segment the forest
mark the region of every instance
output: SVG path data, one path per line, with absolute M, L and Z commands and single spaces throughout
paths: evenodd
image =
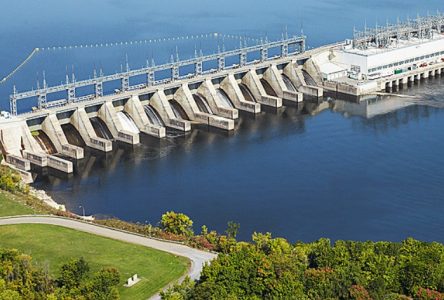
M 104 268 L 97 272 L 91 273 L 89 265 L 83 258 L 73 259 L 67 262 L 61 266 L 58 277 L 52 278 L 44 267 L 40 266 L 32 262 L 32 257 L 16 250 L 0 249 L 0 299 L 15 300 L 27 299 L 25 300 L 44 299 L 52 300 L 61 299 L 96 300 L 97 299 L 116 300 L 120 298 L 117 286 L 119 282 L 119 272 L 114 268 Z
M 271 234 L 254 233 L 251 243 L 241 242 L 232 242 L 229 247 L 222 250 L 217 259 L 205 267 L 199 281 L 195 282 L 187 280 L 170 288 L 162 294 L 163 299 L 183 300 L 188 299 L 347 299 L 365 300 L 374 299 L 400 300 L 404 299 L 437 300 L 444 299 L 444 248 L 443 244 L 421 242 L 410 238 L 398 243 L 394 242 L 375 242 L 337 241 L 333 243 L 327 239 L 321 239 L 312 243 L 299 243 L 291 244 L 283 238 L 272 238 Z

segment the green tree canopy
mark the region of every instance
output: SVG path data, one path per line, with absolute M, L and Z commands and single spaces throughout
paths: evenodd
M 291 245 L 285 239 L 272 237 L 270 233 L 254 233 L 252 243 L 238 243 L 226 252 L 219 254 L 216 260 L 205 266 L 200 279 L 194 285 L 178 286 L 174 287 L 174 293 L 164 293 L 163 298 L 180 300 L 193 299 L 295 299 L 299 300 L 310 299 L 316 300 L 331 299 L 368 300 L 372 299 L 395 300 L 444 300 L 444 245 L 437 243 L 427 243 L 409 239 L 400 243 L 386 242 L 368 242 L 336 241 L 333 245 L 329 239 L 321 239 L 312 243 L 298 243 Z
M 82 258 L 70 260 L 61 267 L 59 279 L 55 280 L 49 277 L 48 273 L 33 264 L 30 256 L 19 253 L 17 250 L 0 249 L 0 299 L 10 300 L 29 299 L 46 299 L 50 300 L 61 299 L 102 300 L 115 300 L 119 299 L 119 294 L 117 288 L 119 281 L 119 272 L 115 269 L 111 268 L 103 269 L 91 276 L 88 263 Z
M 192 225 L 193 227 L 193 221 L 186 215 L 182 213 L 178 213 L 171 211 L 162 215 L 161 221 L 161 225 L 162 229 L 168 232 L 178 235 L 182 235 L 191 236 L 193 233 Z

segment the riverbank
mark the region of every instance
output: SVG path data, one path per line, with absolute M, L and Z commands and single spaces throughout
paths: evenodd
M 0 190 L 3 194 L 4 204 L 3 216 L 11 216 L 32 214 L 45 215 L 50 215 L 68 218 L 75 220 L 82 220 L 90 222 L 103 227 L 137 234 L 146 237 L 163 241 L 185 244 L 193 248 L 204 249 L 212 251 L 218 248 L 217 246 L 219 238 L 217 233 L 213 231 L 211 235 L 213 242 L 211 243 L 205 238 L 199 235 L 177 234 L 150 224 L 133 223 L 114 218 L 96 220 L 93 216 L 80 216 L 65 209 L 65 207 L 57 203 L 43 191 L 36 190 L 21 180 L 20 174 L 7 166 L 0 166 Z
M 67 210 L 66 209 L 65 205 L 57 203 L 57 202 L 53 200 L 53 198 L 48 195 L 44 190 L 39 190 L 32 187 L 30 187 L 29 190 L 29 195 L 38 199 L 42 201 L 47 205 L 52 208 L 58 210 L 65 212 Z

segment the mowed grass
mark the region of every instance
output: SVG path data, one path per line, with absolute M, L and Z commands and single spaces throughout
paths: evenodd
M 121 277 L 119 288 L 121 299 L 146 299 L 160 290 L 164 286 L 185 274 L 188 267 L 188 260 L 157 250 L 106 238 L 78 231 L 57 226 L 36 224 L 26 224 L 22 225 L 14 225 L 0 226 L 0 247 L 17 249 L 32 256 L 34 262 L 43 267 L 47 267 L 52 275 L 56 277 L 62 264 L 73 258 L 83 257 L 89 264 L 92 271 L 96 271 L 103 267 L 114 267 L 119 270 Z M 122 287 L 126 279 L 137 273 L 142 280 L 131 288 Z
M 9 216 L 20 215 L 33 214 L 34 210 L 23 203 L 21 203 L 19 197 L 17 196 L 4 191 L 0 190 L 0 217 Z

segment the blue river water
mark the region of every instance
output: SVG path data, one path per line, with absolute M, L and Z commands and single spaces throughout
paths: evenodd
M 402 91 L 419 99 L 384 97 L 361 103 L 353 103 L 337 99 L 326 99 L 264 112 L 257 116 L 242 115 L 232 134 L 197 127 L 190 134 L 159 140 L 143 136 L 141 145 L 133 147 L 115 145 L 115 150 L 108 155 L 87 151 L 85 160 L 78 162 L 74 176 L 65 176 L 51 172 L 37 175 L 35 186 L 46 189 L 57 201 L 66 204 L 68 208 L 79 213 L 84 206 L 86 213 L 156 224 L 164 212 L 170 210 L 184 212 L 194 220 L 196 232 L 204 224 L 223 233 L 229 220 L 241 223 L 240 238 L 248 239 L 254 231 L 269 232 L 292 240 L 311 241 L 320 238 L 366 240 L 400 240 L 410 236 L 423 240 L 444 242 L 444 109 L 444 78 L 436 78 Z M 61 1 L 49 0 L 44 2 L 20 0 L 2 4 L 0 23 L 0 75 L 6 75 L 36 47 L 100 43 L 149 39 L 215 32 L 253 37 L 266 36 L 278 39 L 285 27 L 292 34 L 306 33 L 308 45 L 312 47 L 350 37 L 353 27 L 390 22 L 442 9 L 441 1 L 401 1 L 321 0 L 316 1 L 286 0 L 273 2 L 262 0 L 211 2 L 203 0 L 149 2 L 140 0 L 118 1 Z M 132 67 L 140 66 L 153 57 L 160 63 L 168 60 L 175 51 L 175 43 L 166 43 L 144 45 L 42 52 L 0 88 L 0 108 L 8 109 L 8 97 L 14 84 L 21 90 L 31 89 L 45 76 L 50 85 L 59 83 L 74 70 L 77 78 L 89 78 L 94 68 L 102 68 L 105 73 L 115 72 L 127 60 Z M 192 55 L 195 48 L 203 48 L 207 53 L 215 50 L 221 42 L 203 39 L 177 45 L 181 56 Z M 239 41 L 226 39 L 226 47 L 235 47 Z

